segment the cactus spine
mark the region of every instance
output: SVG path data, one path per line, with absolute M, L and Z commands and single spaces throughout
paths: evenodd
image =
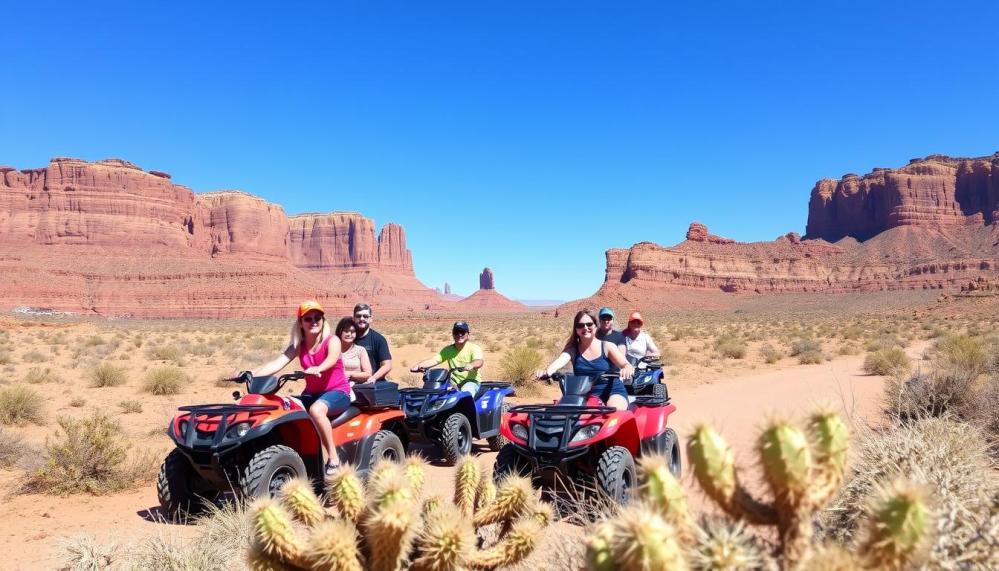
M 903 569 L 922 554 L 928 547 L 932 529 L 932 524 L 925 491 L 920 487 L 897 483 L 880 492 L 879 496 L 869 511 L 865 534 L 860 546 L 869 566 L 886 569 Z
M 366 486 L 352 469 L 345 467 L 327 482 L 327 494 L 334 509 L 326 511 L 306 481 L 290 482 L 275 499 L 259 499 L 249 510 L 254 533 L 246 560 L 251 569 L 263 571 L 296 569 L 340 571 L 398 571 L 404 569 L 419 571 L 460 571 L 472 569 L 496 569 L 522 561 L 535 549 L 542 530 L 554 518 L 551 509 L 540 504 L 530 482 L 522 478 L 509 478 L 500 483 L 493 499 L 482 506 L 481 513 L 487 515 L 476 521 L 465 512 L 475 501 L 482 477 L 475 462 L 465 462 L 455 481 L 455 504 L 436 496 L 423 499 L 420 491 L 425 481 L 425 462 L 409 458 L 404 466 L 384 463 L 374 466 Z
M 481 476 L 479 468 L 474 458 L 467 456 L 458 463 L 455 475 L 455 490 L 454 501 L 455 505 L 459 507 L 464 515 L 470 517 L 474 511 L 475 499 Z

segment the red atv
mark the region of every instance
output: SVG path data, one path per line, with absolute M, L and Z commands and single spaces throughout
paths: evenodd
M 494 468 L 494 478 L 500 478 L 509 472 L 531 477 L 544 487 L 553 488 L 560 483 L 570 483 L 577 489 L 598 489 L 616 501 L 623 503 L 628 501 L 632 489 L 637 482 L 634 458 L 646 454 L 661 454 L 668 458 L 671 472 L 679 478 L 681 468 L 680 449 L 676 432 L 667 426 L 668 416 L 677 409 L 666 396 L 630 396 L 631 405 L 628 410 L 620 411 L 605 405 L 595 397 L 588 397 L 594 377 L 556 375 L 550 378 L 559 382 L 563 395 L 555 404 L 514 406 L 502 419 L 501 434 L 511 441 L 498 452 Z M 603 375 L 606 379 L 617 375 Z
M 212 404 L 179 407 L 180 413 L 170 423 L 166 431 L 176 445 L 162 463 L 157 484 L 158 497 L 164 514 L 172 518 L 197 512 L 229 491 L 243 497 L 256 497 L 275 493 L 288 481 L 296 477 L 307 477 L 321 487 L 326 462 L 317 429 L 298 398 L 278 396 L 277 392 L 289 381 L 304 379 L 306 373 L 296 372 L 279 376 L 254 377 L 248 370 L 232 381 L 246 383 L 246 394 L 232 393 L 237 404 Z M 403 412 L 399 409 L 397 384 L 384 382 L 355 385 L 356 403 L 331 421 L 340 461 L 352 463 L 363 473 L 380 458 L 399 460 L 405 456 L 406 435 Z

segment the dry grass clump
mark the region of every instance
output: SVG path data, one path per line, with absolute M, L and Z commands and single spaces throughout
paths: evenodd
M 28 363 L 39 363 L 43 362 L 47 360 L 46 356 L 42 353 L 38 351 L 33 350 L 24 354 L 21 358 L 23 362 Z
M 32 367 L 25 376 L 24 382 L 30 384 L 39 384 L 56 382 L 58 380 L 49 368 Z
M 0 350 L 0 365 L 9 365 L 13 363 L 13 358 L 12 354 L 9 350 Z
M 792 343 L 791 348 L 790 355 L 798 358 L 799 364 L 817 364 L 823 362 L 824 356 L 822 350 L 822 346 L 820 342 L 812 339 L 800 339 Z
M 951 369 L 960 374 L 972 377 L 983 373 L 987 370 L 988 362 L 985 345 L 980 339 L 962 335 L 945 337 L 939 340 L 934 347 L 934 359 L 939 367 Z
M 714 348 L 717 353 L 724 358 L 741 359 L 745 357 L 747 350 L 747 346 L 745 342 L 731 334 L 726 334 L 717 338 L 714 343 Z
M 41 424 L 45 421 L 42 395 L 31 388 L 20 386 L 16 386 L 0 390 L 0 424 L 7 425 L 23 425 L 28 423 Z
M 767 343 L 760 347 L 759 352 L 761 356 L 767 364 L 773 364 L 778 362 L 785 355 L 771 344 Z
M 141 413 L 143 409 L 142 402 L 136 399 L 128 399 L 120 402 L 119 406 L 124 414 Z
M 190 382 L 190 378 L 182 371 L 175 367 L 163 367 L 152 370 L 148 373 L 143 383 L 143 391 L 156 395 L 172 395 L 179 394 L 183 386 Z
M 185 366 L 184 352 L 176 346 L 172 345 L 155 345 L 147 348 L 146 354 L 150 359 L 171 362 L 178 366 Z
M 861 435 L 860 449 L 844 487 L 820 518 L 824 534 L 843 542 L 854 541 L 865 517 L 864 508 L 882 483 L 898 478 L 905 478 L 928 486 L 937 504 L 935 511 L 941 519 L 937 527 L 937 534 L 928 563 L 931 568 L 988 568 L 988 560 L 999 552 L 999 537 L 988 534 L 999 528 L 999 506 L 991 502 L 999 500 L 999 488 L 994 478 L 989 478 L 992 468 L 987 453 L 987 446 L 979 431 L 963 423 L 943 418 L 924 418 L 913 422 L 894 426 L 879 432 L 868 432 Z
M 114 387 L 124 384 L 127 380 L 126 374 L 124 370 L 109 363 L 102 363 L 92 369 L 89 374 L 90 386 L 97 388 L 102 387 Z
M 7 469 L 14 467 L 19 461 L 29 453 L 30 448 L 19 435 L 0 428 L 0 468 Z
M 535 348 L 523 346 L 510 348 L 503 356 L 500 361 L 501 380 L 512 382 L 515 389 L 521 396 L 536 392 L 536 386 L 534 379 L 535 372 L 544 365 L 541 353 Z
M 28 475 L 28 479 L 23 491 L 62 495 L 78 493 L 105 494 L 129 488 L 154 476 L 157 462 L 151 455 L 142 455 L 129 459 L 130 445 L 122 428 L 117 421 L 98 412 L 87 418 L 79 419 L 60 417 L 58 423 L 62 430 L 60 437 L 46 443 L 41 466 Z
M 868 374 L 875 375 L 880 375 L 903 374 L 907 372 L 911 369 L 912 363 L 902 348 L 894 347 L 883 348 L 868 354 L 865 359 L 863 366 L 864 371 Z

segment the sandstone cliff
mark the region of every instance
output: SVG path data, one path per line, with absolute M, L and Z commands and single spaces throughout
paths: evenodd
M 288 217 L 280 206 L 237 190 L 200 194 L 172 182 L 168 173 L 147 171 L 120 159 L 91 162 L 57 157 L 46 168 L 23 170 L 0 166 L 0 264 L 6 277 L 0 288 L 5 308 L 17 305 L 45 306 L 63 310 L 158 316 L 199 316 L 241 307 L 254 316 L 283 314 L 301 297 L 317 297 L 347 307 L 353 299 L 362 297 L 401 309 L 437 303 L 439 296 L 416 280 L 403 228 L 395 224 L 385 224 L 376 240 L 374 221 L 356 213 L 308 214 Z
M 818 182 L 811 192 L 806 237 L 835 241 L 848 236 L 864 241 L 887 229 L 907 225 L 937 228 L 958 225 L 977 225 L 992 224 L 999 216 L 999 152 L 990 157 L 972 158 L 954 158 L 938 155 L 912 160 L 907 166 L 897 169 L 878 168 L 863 176 L 848 174 L 839 180 L 825 179 Z
M 669 292 L 781 293 L 786 292 L 849 292 L 912 289 L 960 289 L 970 283 L 999 278 L 999 166 L 999 153 L 988 158 L 956 159 L 937 155 L 913 161 L 899 169 L 877 169 L 862 177 L 848 175 L 839 181 L 819 180 L 811 194 L 806 238 L 790 233 L 770 242 L 741 243 L 711 234 L 703 224 L 692 222 L 684 241 L 670 248 L 644 241 L 626 249 L 607 250 L 605 280 L 595 298 L 639 300 L 651 305 L 676 304 L 677 296 Z

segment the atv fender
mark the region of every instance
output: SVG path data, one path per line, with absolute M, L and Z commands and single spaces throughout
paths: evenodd
M 648 438 L 660 433 L 666 429 L 669 417 L 676 410 L 676 406 L 672 404 L 667 404 L 666 406 L 642 407 L 635 415 L 638 431 L 642 439 Z
M 512 387 L 502 389 L 492 389 L 485 392 L 479 400 L 472 403 L 476 410 L 475 418 L 476 422 L 472 426 L 478 438 L 488 438 L 500 434 L 502 415 L 502 405 L 504 397 L 513 393 Z
M 634 457 L 639 454 L 640 438 L 636 421 L 634 416 L 629 414 L 622 417 L 615 416 L 611 417 L 621 419 L 611 427 L 605 426 L 611 422 L 607 422 L 596 438 L 605 442 L 607 447 L 614 446 L 621 446 L 628 449 Z

